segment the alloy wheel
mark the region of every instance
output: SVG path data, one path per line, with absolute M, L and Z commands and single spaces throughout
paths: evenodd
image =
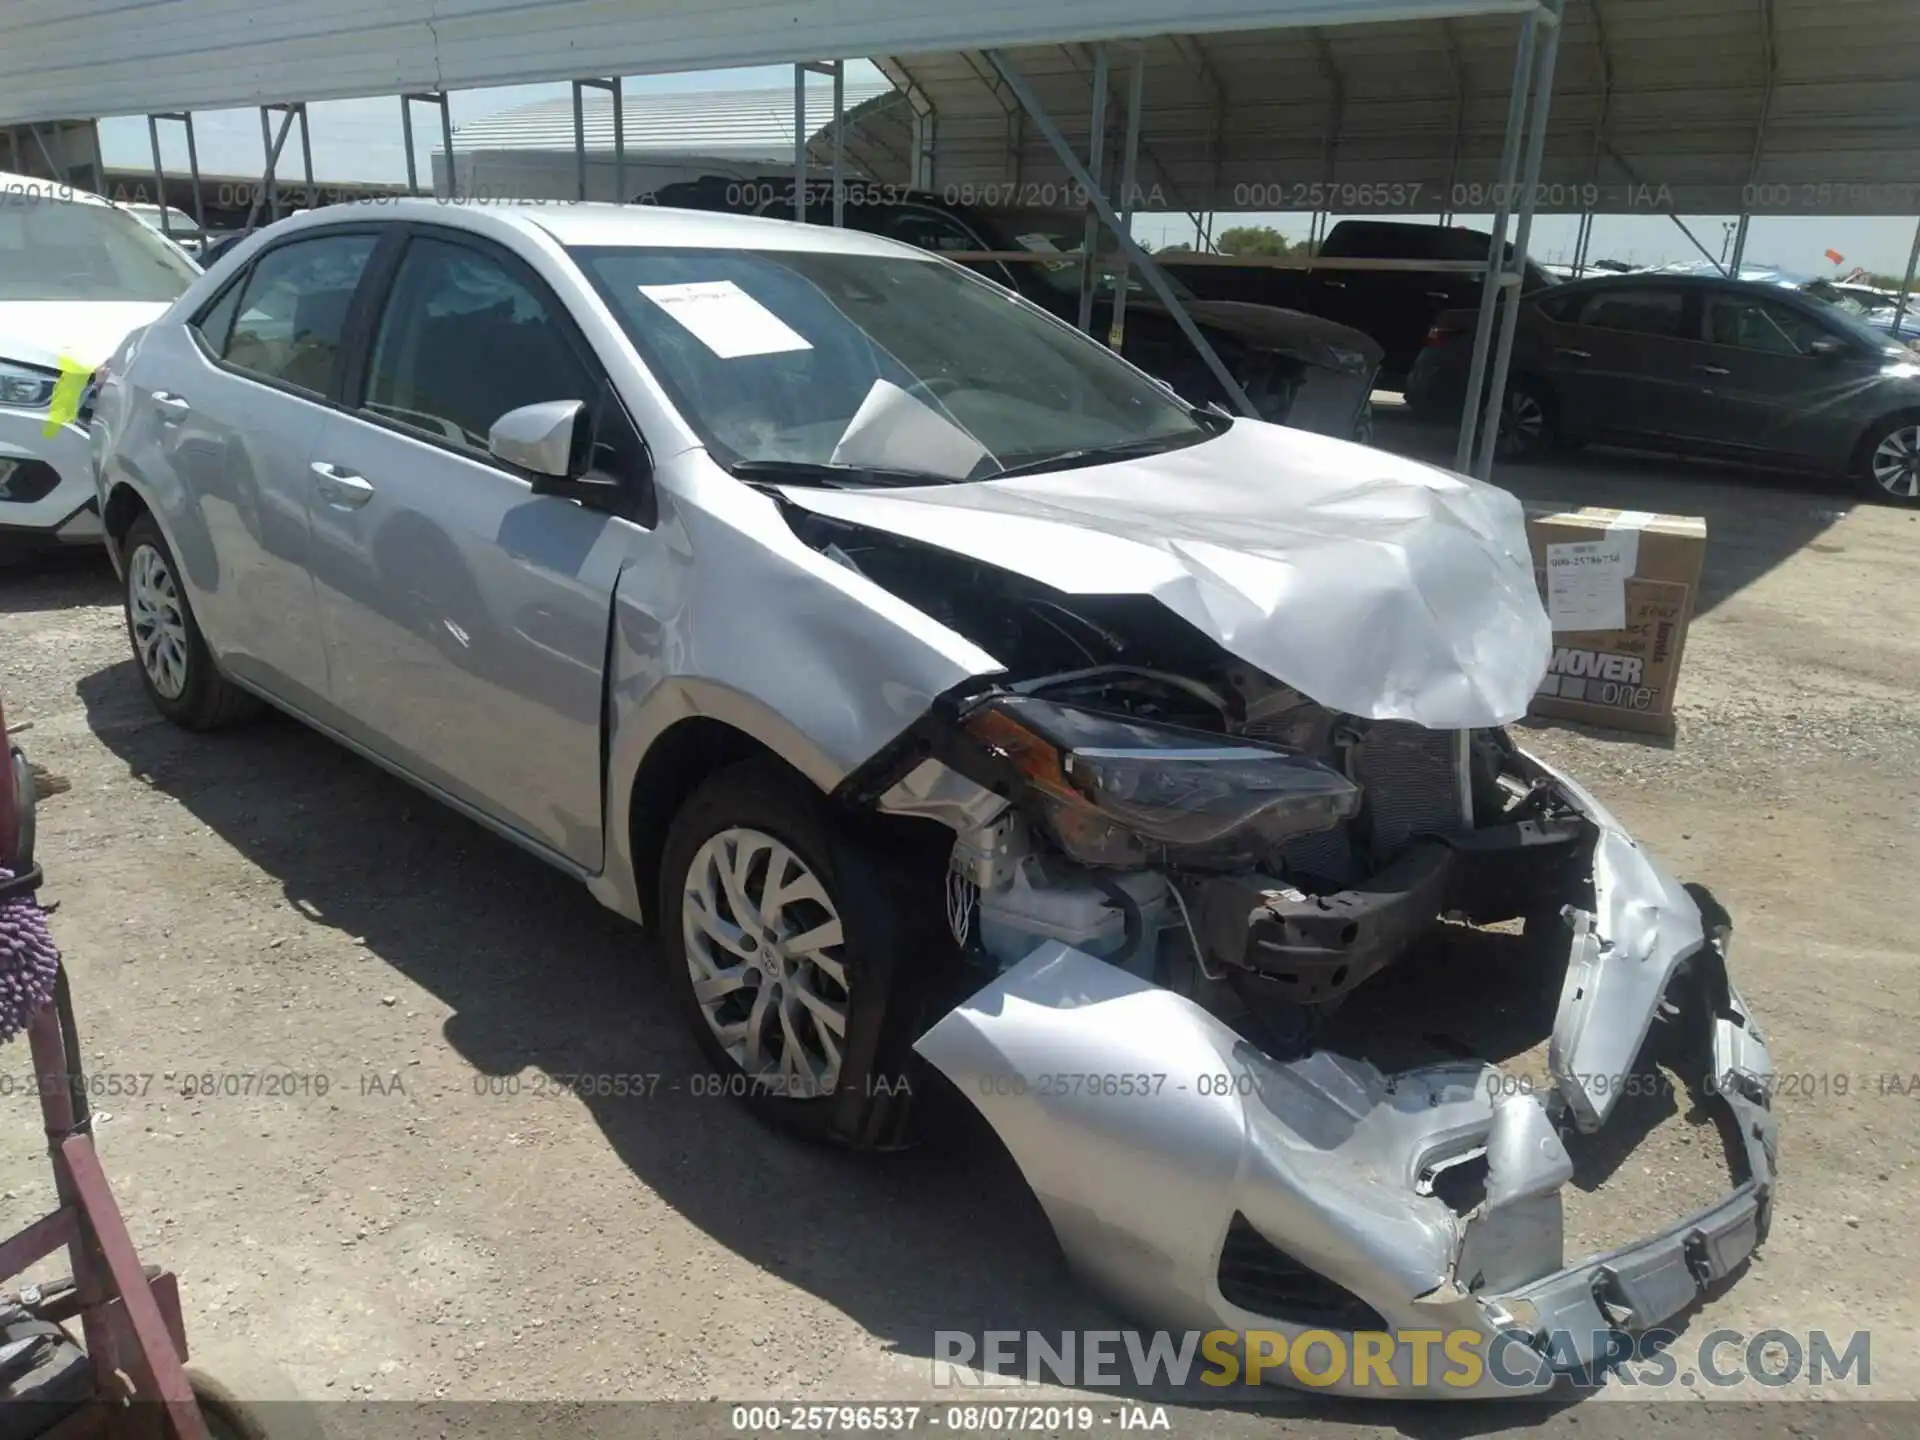
M 142 545 L 134 550 L 128 564 L 128 609 L 133 639 L 140 663 L 157 692 L 168 700 L 178 699 L 185 690 L 188 676 L 188 644 L 184 609 L 178 586 L 165 557 L 152 545 Z
M 1875 482 L 1891 495 L 1904 500 L 1920 499 L 1920 424 L 1902 426 L 1882 438 L 1872 455 L 1870 465 Z
M 1538 398 L 1524 390 L 1510 389 L 1504 397 L 1497 440 L 1501 450 L 1509 455 L 1531 454 L 1538 449 L 1546 428 L 1545 410 Z
M 848 1028 L 849 1000 L 842 920 L 823 883 L 788 845 L 760 831 L 739 826 L 718 831 L 701 846 L 689 868 L 681 898 L 684 948 L 696 1002 L 719 1044 L 747 1076 L 766 1082 L 772 1093 L 792 1099 L 831 1095 L 838 1083 Z

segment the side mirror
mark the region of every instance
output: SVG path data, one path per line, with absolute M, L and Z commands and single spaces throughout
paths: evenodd
M 494 457 L 537 476 L 564 480 L 573 478 L 580 467 L 586 407 L 579 399 L 536 403 L 516 409 L 498 418 L 489 429 L 488 450 Z
M 489 453 L 529 475 L 533 492 L 569 499 L 603 510 L 613 507 L 624 490 L 618 478 L 591 470 L 592 420 L 585 403 L 577 399 L 535 403 L 507 413 L 494 422 L 488 436 Z
M 1842 357 L 1848 353 L 1850 348 L 1844 342 L 1837 339 L 1824 337 L 1813 340 L 1808 346 L 1808 354 L 1813 357 L 1829 359 Z

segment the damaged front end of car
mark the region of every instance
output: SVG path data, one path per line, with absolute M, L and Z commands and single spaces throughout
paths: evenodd
M 1338 710 L 1283 682 L 1145 595 L 1069 594 L 972 559 L 811 510 L 789 516 L 802 539 L 925 610 L 1003 661 L 1005 672 L 961 684 L 840 788 L 844 802 L 944 824 L 953 834 L 945 888 L 952 939 L 986 981 L 932 1023 L 914 1046 L 991 1124 L 1041 1201 L 1074 1270 L 1131 1319 L 1163 1329 L 1334 1333 L 1351 1348 L 1359 1332 L 1471 1331 L 1500 1352 L 1480 1390 L 1537 1391 L 1594 1362 L 1607 1335 L 1657 1326 L 1742 1265 L 1766 1232 L 1776 1149 L 1767 1048 L 1725 972 L 1731 924 L 1709 895 L 1676 883 L 1581 786 L 1516 745 L 1501 724 L 1436 725 Z M 1580 1153 L 1606 1129 L 1654 1037 L 1699 1106 L 1719 1112 L 1732 1186 L 1719 1200 L 1652 1236 L 1571 1258 L 1562 1208 Z M 1425 973 L 1496 1006 L 1512 976 L 1454 973 L 1450 937 L 1504 929 L 1537 954 L 1536 983 L 1557 984 L 1541 1083 L 1520 1083 L 1497 1046 L 1401 1064 L 1368 1053 L 1369 1000 L 1394 973 Z M 1390 1356 L 1400 1392 L 1474 1393 L 1440 1383 L 1405 1345 Z

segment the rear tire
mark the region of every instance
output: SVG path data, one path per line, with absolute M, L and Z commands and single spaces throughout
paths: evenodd
M 941 869 L 930 850 L 860 834 L 858 817 L 838 816 L 807 783 L 773 760 L 752 760 L 726 768 L 703 781 L 674 818 L 664 848 L 658 884 L 658 942 L 670 989 L 713 1071 L 696 1082 L 705 1091 L 740 1096 L 759 1116 L 795 1134 L 866 1148 L 888 1148 L 903 1142 L 917 1066 L 911 1047 L 955 969 L 956 951 L 946 926 Z
M 1552 450 L 1557 440 L 1557 427 L 1551 395 L 1537 382 L 1521 377 L 1509 381 L 1501 409 L 1495 457 L 1510 463 L 1526 463 L 1540 459 Z
M 142 684 L 154 706 L 165 718 L 190 731 L 215 730 L 255 716 L 263 703 L 221 675 L 195 619 L 179 577 L 179 568 L 155 520 L 144 513 L 131 524 L 121 545 L 124 558 L 123 600 L 127 631 Z

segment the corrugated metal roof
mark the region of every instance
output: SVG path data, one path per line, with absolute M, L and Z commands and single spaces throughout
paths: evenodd
M 1169 24 L 1164 0 L 858 0 L 830 5 L 797 0 L 300 0 L 8 0 L 0 26 L 0 123 L 393 94 L 405 90 L 473 88 L 614 74 L 636 75 L 986 46 L 1157 34 Z M 1194 32 L 1290 24 L 1319 24 L 1531 9 L 1535 0 L 1184 0 L 1178 24 Z
M 1543 210 L 1712 214 L 1920 214 L 1920 26 L 1911 0 L 1568 0 L 1539 205 Z M 1497 176 L 1518 21 L 1482 15 L 1402 24 L 1169 36 L 1145 41 L 1145 95 L 1139 177 L 1147 210 L 1490 211 Z M 1069 187 L 1066 172 L 975 50 L 876 56 L 876 64 L 935 112 L 934 187 L 955 193 L 1044 202 Z M 1094 61 L 1088 44 L 1020 48 L 1011 54 L 1060 127 L 1084 155 Z M 867 114 L 847 147 L 876 178 L 906 181 L 910 112 L 904 99 L 887 115 Z M 1114 47 L 1108 138 L 1117 147 L 1132 47 Z M 1770 50 L 1776 68 L 1771 103 L 1766 102 Z
M 637 156 L 650 152 L 689 154 L 745 160 L 790 161 L 794 152 L 794 93 L 789 87 L 626 97 L 622 108 L 625 152 Z M 573 103 L 570 97 L 529 103 L 458 127 L 452 136 L 455 152 L 487 150 L 573 151 L 575 140 Z M 589 152 L 614 153 L 612 95 L 594 89 L 582 95 L 582 129 Z M 822 78 L 806 86 L 809 136 L 832 122 L 832 83 Z M 843 86 L 846 110 L 892 92 L 886 81 L 848 82 Z
M 914 154 L 911 105 L 933 109 L 935 188 L 1042 204 L 1066 191 L 1066 172 L 995 81 L 980 48 L 1008 47 L 1061 127 L 1084 148 L 1094 38 L 1139 42 L 1147 61 L 1139 208 L 1177 210 L 1487 211 L 1496 179 L 1517 19 L 1530 0 L 1186 0 L 1172 13 L 1162 0 L 874 0 L 832 5 L 776 0 L 307 0 L 299 6 L 243 0 L 11 0 L 0 23 L 0 122 L 566 79 L 582 72 L 632 74 L 843 56 L 872 56 L 912 96 L 868 101 L 847 141 L 854 164 L 875 178 L 908 180 Z M 1909 215 L 1920 213 L 1920 28 L 1909 0 L 1569 0 L 1539 205 L 1546 211 Z M 571 111 L 557 115 L 557 148 L 571 148 Z M 1125 57 L 1117 57 L 1113 94 L 1125 93 Z M 786 101 L 768 121 L 786 124 Z

